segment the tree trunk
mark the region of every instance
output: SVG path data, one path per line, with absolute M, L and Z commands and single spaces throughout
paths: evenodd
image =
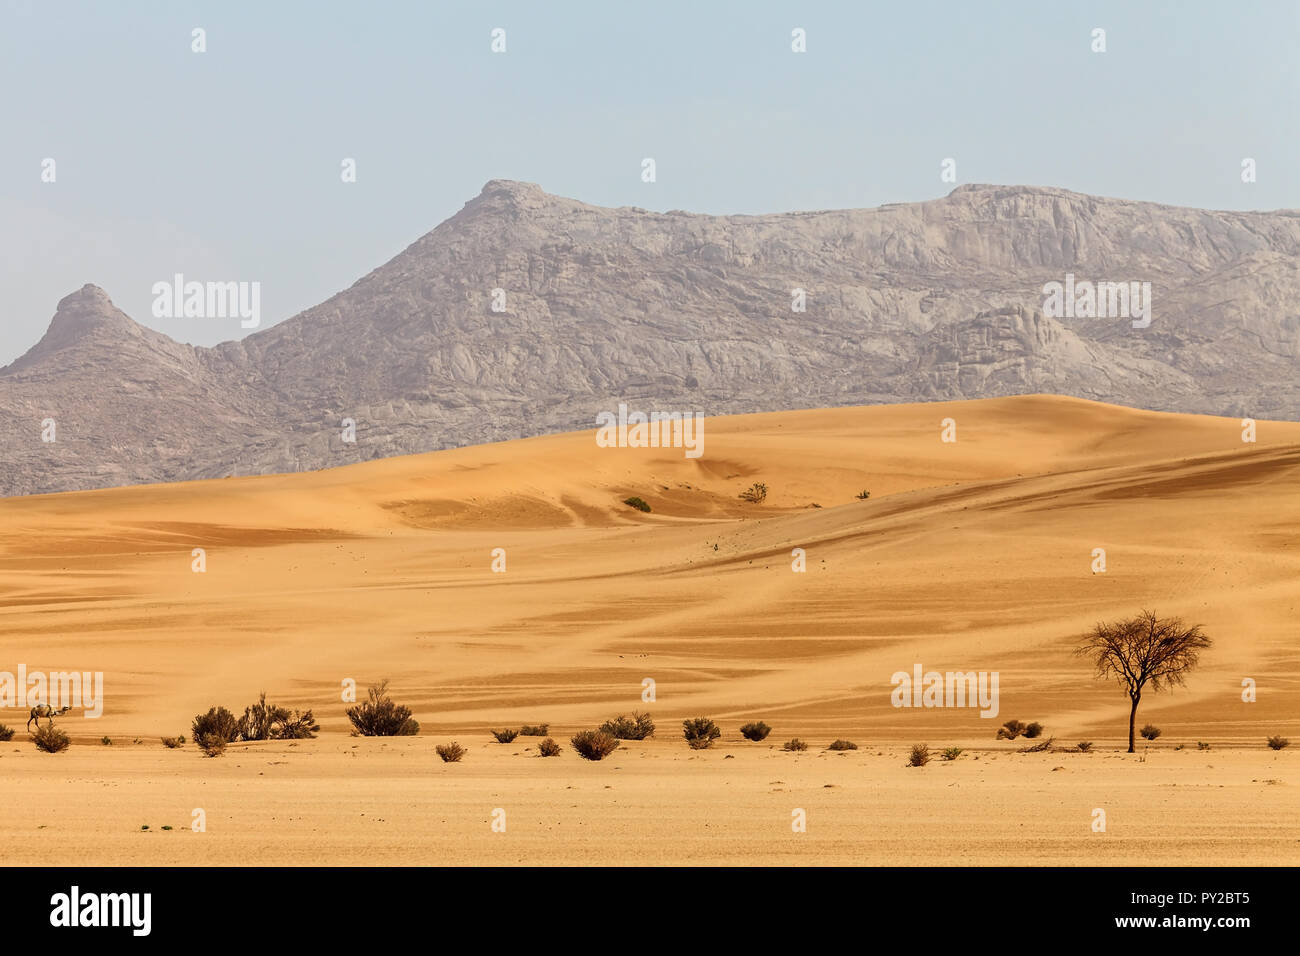
M 1132 703 L 1130 715 L 1128 753 L 1135 753 L 1135 721 L 1140 697 L 1131 697 Z

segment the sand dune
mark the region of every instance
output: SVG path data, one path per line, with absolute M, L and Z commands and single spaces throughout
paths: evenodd
M 990 830 L 982 862 L 1138 862 L 1155 852 L 1134 841 L 1091 858 L 1067 835 L 1108 786 L 1148 810 L 1177 783 L 1188 814 L 1223 811 L 1207 843 L 1161 819 L 1158 859 L 1191 861 L 1198 852 L 1297 863 L 1294 749 L 1275 754 L 1262 745 L 1273 732 L 1300 740 L 1300 657 L 1293 627 L 1300 605 L 1300 424 L 1259 422 L 1257 443 L 1244 443 L 1239 420 L 1153 413 L 1047 395 L 971 402 L 839 409 L 709 419 L 702 459 L 671 449 L 600 449 L 590 431 L 378 461 L 329 471 L 8 499 L 0 503 L 0 669 L 104 671 L 106 703 L 101 719 L 61 718 L 75 745 L 58 758 L 36 753 L 21 735 L 25 712 L 0 711 L 20 735 L 0 748 L 0 777 L 26 781 L 0 790 L 0 837 L 25 840 L 36 818 L 61 810 L 66 840 L 96 832 L 95 815 L 72 799 L 112 785 L 106 819 L 130 821 L 141 773 L 162 787 L 139 798 L 190 808 L 195 784 L 221 794 L 243 837 L 188 850 L 89 837 L 95 853 L 140 862 L 237 862 L 241 847 L 262 846 L 269 860 L 298 861 L 323 826 L 345 847 L 371 845 L 355 808 L 394 819 L 381 779 L 401 804 L 446 798 L 448 819 L 473 818 L 486 797 L 562 816 L 565 826 L 491 860 L 574 862 L 593 858 L 571 805 L 599 811 L 606 762 L 507 760 L 523 746 L 487 744 L 487 727 L 547 720 L 559 736 L 618 713 L 648 708 L 661 726 L 657 741 L 627 748 L 620 785 L 651 808 L 666 793 L 653 862 L 729 860 L 726 838 L 673 818 L 673 805 L 692 820 L 737 805 L 764 808 L 782 780 L 860 790 L 840 803 L 865 813 L 875 783 L 895 839 L 905 840 L 911 782 L 920 818 L 945 819 L 943 780 L 982 790 L 982 813 L 1017 799 L 1019 773 L 1029 773 L 1060 818 L 1034 843 L 1015 827 Z M 1202 624 L 1217 643 L 1182 690 L 1145 699 L 1140 716 L 1164 727 L 1156 761 L 1112 754 L 1127 729 L 1123 693 L 1096 681 L 1069 648 L 1090 624 L 1144 607 Z M 216 761 L 157 745 L 214 703 L 240 709 L 264 689 L 280 703 L 313 708 L 325 729 L 319 742 L 242 746 Z M 991 721 L 970 708 L 900 709 L 890 706 L 890 675 L 919 663 L 928 669 L 1000 672 L 1000 717 Z M 423 724 L 422 737 L 388 743 L 348 738 L 340 682 L 384 679 Z M 776 728 L 769 744 L 798 735 L 818 745 L 843 735 L 864 745 L 844 758 L 786 754 L 749 742 L 696 754 L 675 743 L 681 718 L 702 713 L 719 720 L 729 746 L 740 723 L 760 717 Z M 1006 717 L 1041 720 L 1060 742 L 1095 741 L 1101 755 L 1008 755 L 992 732 Z M 403 863 L 472 858 L 478 837 L 404 845 L 398 828 L 378 858 Z M 268 761 L 285 760 L 311 784 L 310 828 L 284 821 L 288 791 L 271 788 Z M 902 744 L 961 745 L 984 760 L 900 771 Z M 637 815 L 624 805 L 591 831 L 623 820 L 608 853 L 635 863 Z M 862 857 L 872 831 L 858 821 L 824 859 Z M 454 736 L 472 747 L 464 765 L 436 765 L 431 742 Z M 761 506 L 736 497 L 755 480 L 771 489 Z M 1171 749 L 1197 739 L 1213 743 L 1213 756 Z M 759 840 L 774 863 L 803 858 Z M 1258 702 L 1241 701 L 1242 679 L 1257 680 Z M 940 441 L 942 419 L 956 420 L 957 442 Z M 192 572 L 192 548 L 206 549 L 207 572 Z M 807 573 L 791 572 L 793 548 L 805 549 Z M 635 494 L 654 509 L 645 515 L 620 503 Z M 1093 549 L 1106 549 L 1107 571 L 1093 574 Z M 642 704 L 643 679 L 656 681 L 657 701 Z M 506 572 L 491 571 L 494 548 L 506 549 Z M 789 839 L 789 812 L 769 825 Z M 752 796 L 725 806 L 728 785 Z M 1133 840 L 1154 838 L 1128 817 Z M 915 861 L 940 862 L 938 843 Z

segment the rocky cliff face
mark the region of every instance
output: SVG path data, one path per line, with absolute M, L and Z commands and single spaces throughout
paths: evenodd
M 585 427 L 622 400 L 634 407 L 725 414 L 804 407 L 1054 392 L 1154 409 L 1296 419 L 1300 416 L 1300 214 L 1201 211 L 1085 196 L 1057 189 L 967 186 L 938 201 L 861 210 L 723 217 L 601 208 L 546 194 L 535 185 L 492 180 L 463 210 L 342 293 L 280 325 L 213 349 L 187 347 L 134 323 L 92 285 L 62 299 L 45 338 L 0 374 L 0 493 L 9 495 L 166 480 L 319 468 L 379 457 Z M 1080 281 L 1151 283 L 1152 323 L 1136 330 L 1128 318 L 1056 318 L 1044 314 L 1043 285 L 1070 273 Z M 356 443 L 342 441 L 344 418 L 356 420 Z M 56 442 L 42 441 L 44 420 L 56 421 Z M 805 312 L 791 310 L 796 288 L 804 291 Z M 504 292 L 503 311 L 494 311 L 494 289 Z

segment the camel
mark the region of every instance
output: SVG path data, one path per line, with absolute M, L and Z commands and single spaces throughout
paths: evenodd
M 27 727 L 29 731 L 34 720 L 39 731 L 39 720 L 45 717 L 49 722 L 52 727 L 54 717 L 61 715 L 72 709 L 71 706 L 65 706 L 57 710 L 46 704 L 38 704 L 31 709 Z

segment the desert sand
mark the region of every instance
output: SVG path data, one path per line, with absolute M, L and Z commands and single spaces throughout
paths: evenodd
M 0 500 L 0 670 L 104 672 L 104 715 L 59 717 L 74 745 L 58 756 L 38 753 L 23 732 L 26 710 L 0 709 L 0 720 L 19 732 L 0 748 L 0 833 L 8 864 L 465 863 L 1300 864 L 1300 662 L 1294 630 L 1300 598 L 1300 424 L 1261 421 L 1251 444 L 1237 419 L 1153 413 L 1047 395 L 967 402 L 849 408 L 708 419 L 701 459 L 674 449 L 598 448 L 590 431 L 357 464 L 325 471 Z M 1127 699 L 1069 651 L 1091 624 L 1146 608 L 1201 624 L 1216 643 L 1182 689 L 1145 697 L 1138 719 L 1164 728 L 1159 741 L 1126 755 Z M 312 708 L 324 728 L 319 740 L 236 744 L 217 759 L 160 744 L 216 703 L 240 713 L 264 689 L 275 703 Z M 890 677 L 919 663 L 927 670 L 998 671 L 1001 695 L 995 720 L 971 708 L 893 708 Z M 340 687 L 350 677 L 363 690 L 382 677 L 423 726 L 417 738 L 351 738 Z M 567 743 L 571 732 L 638 709 L 652 713 L 659 732 L 597 764 L 579 760 Z M 1005 718 L 1042 721 L 1060 749 L 1028 755 L 993 734 Z M 546 722 L 565 752 L 540 759 L 531 738 L 496 744 L 488 728 Z M 681 719 L 712 716 L 724 732 L 712 749 L 691 752 L 680 738 Z M 964 748 L 957 760 L 906 767 L 909 745 Z M 759 718 L 775 729 L 763 744 L 741 740 L 736 728 Z M 454 739 L 469 749 L 461 764 L 440 763 L 433 746 Z M 755 480 L 771 489 L 761 506 L 736 497 Z M 837 736 L 857 741 L 859 751 L 826 753 Z M 1276 733 L 1298 741 L 1279 753 L 1264 745 Z M 807 811 L 807 833 L 791 832 L 793 810 Z M 941 442 L 942 419 L 956 420 L 957 441 Z M 795 735 L 811 745 L 798 755 L 779 748 Z M 647 515 L 620 503 L 632 494 L 652 505 Z M 206 833 L 189 829 L 194 808 L 206 811 Z M 792 572 L 793 548 L 805 549 L 807 572 Z M 1106 810 L 1107 832 L 1092 832 L 1094 809 Z M 193 572 L 193 548 L 206 550 L 206 572 Z M 1257 701 L 1241 700 L 1245 678 L 1257 682 Z M 506 832 L 492 831 L 493 810 L 505 810 Z M 491 570 L 496 548 L 505 549 L 505 573 Z M 1105 549 L 1106 571 L 1094 573 L 1095 548 Z M 642 702 L 645 679 L 655 681 L 656 700 Z M 1093 740 L 1092 754 L 1062 751 Z

